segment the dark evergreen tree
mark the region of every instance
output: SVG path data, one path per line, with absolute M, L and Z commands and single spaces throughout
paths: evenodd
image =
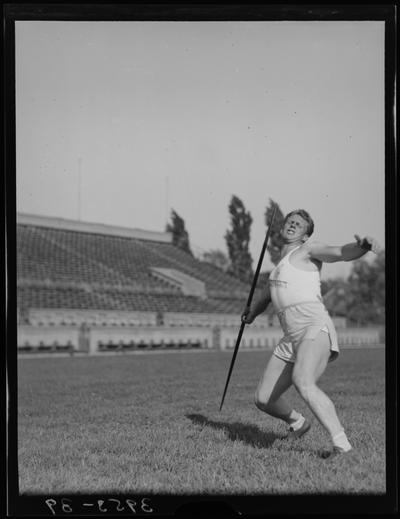
M 379 324 L 384 324 L 385 320 L 385 254 L 383 250 L 376 256 L 372 262 L 365 259 L 356 260 L 353 264 L 349 277 L 345 280 L 341 278 L 330 279 L 321 284 L 321 289 L 323 289 L 323 297 L 324 303 L 329 312 L 333 316 L 345 316 L 351 322 L 358 325 Z
M 265 214 L 265 222 L 268 228 L 270 226 L 274 206 L 276 206 L 276 211 L 270 234 L 269 242 L 267 246 L 267 250 L 270 255 L 271 262 L 275 265 L 280 262 L 280 254 L 284 243 L 280 233 L 284 220 L 284 215 L 279 206 L 276 202 L 269 198 L 269 204 L 266 209 Z
M 252 260 L 249 250 L 250 232 L 251 225 L 253 221 L 250 212 L 246 211 L 244 204 L 239 198 L 233 195 L 229 206 L 229 210 L 231 217 L 231 229 L 226 232 L 225 237 L 227 245 L 230 262 L 229 272 L 236 277 L 245 282 L 251 282 L 253 277 Z
M 351 272 L 348 279 L 349 287 L 347 310 L 347 317 L 352 321 L 360 325 L 377 324 L 384 324 L 385 320 L 385 252 L 381 251 L 371 263 L 365 259 L 354 262 Z
M 329 279 L 321 282 L 321 294 L 325 305 L 330 315 L 346 317 L 348 313 L 348 302 L 350 295 L 350 289 L 348 281 L 339 277 L 337 278 Z
M 166 232 L 172 232 L 172 243 L 189 254 L 193 255 L 190 248 L 189 237 L 188 233 L 185 227 L 185 222 L 172 208 L 171 213 L 171 223 L 168 223 L 166 227 Z

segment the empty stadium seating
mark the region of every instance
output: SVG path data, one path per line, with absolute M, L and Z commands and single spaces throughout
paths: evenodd
M 124 286 L 128 285 L 149 290 L 156 287 L 167 289 L 169 293 L 181 293 L 175 284 L 164 281 L 153 275 L 150 267 L 177 269 L 183 273 L 194 277 L 206 284 L 206 290 L 219 291 L 231 295 L 234 290 L 247 291 L 249 286 L 228 275 L 210 264 L 199 261 L 170 243 L 155 242 L 117 236 L 96 235 L 89 233 L 19 224 L 17 230 L 18 253 L 17 258 L 19 278 L 27 279 L 92 283 Z

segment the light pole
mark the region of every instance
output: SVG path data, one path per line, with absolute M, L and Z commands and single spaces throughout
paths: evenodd
M 80 222 L 81 218 L 81 199 L 82 177 L 81 173 L 82 165 L 82 159 L 80 156 L 78 159 L 78 219 Z

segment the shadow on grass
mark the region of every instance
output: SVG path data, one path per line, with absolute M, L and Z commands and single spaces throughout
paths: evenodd
M 241 441 L 256 448 L 270 448 L 274 442 L 283 438 L 284 437 L 271 432 L 266 432 L 254 425 L 244 424 L 240 422 L 224 422 L 212 420 L 200 414 L 187 414 L 186 418 L 190 419 L 194 424 L 210 427 L 217 430 L 222 430 L 227 433 L 230 440 L 235 441 Z

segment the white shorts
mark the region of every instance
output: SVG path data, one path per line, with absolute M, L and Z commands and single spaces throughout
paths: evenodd
M 339 349 L 335 327 L 323 303 L 317 302 L 306 302 L 288 306 L 278 312 L 278 316 L 284 335 L 275 348 L 273 352 L 277 357 L 285 361 L 294 363 L 296 359 L 296 352 L 299 345 L 303 340 L 308 339 L 314 340 L 321 330 L 329 334 L 331 354 L 329 361 L 335 360 L 339 353 Z

